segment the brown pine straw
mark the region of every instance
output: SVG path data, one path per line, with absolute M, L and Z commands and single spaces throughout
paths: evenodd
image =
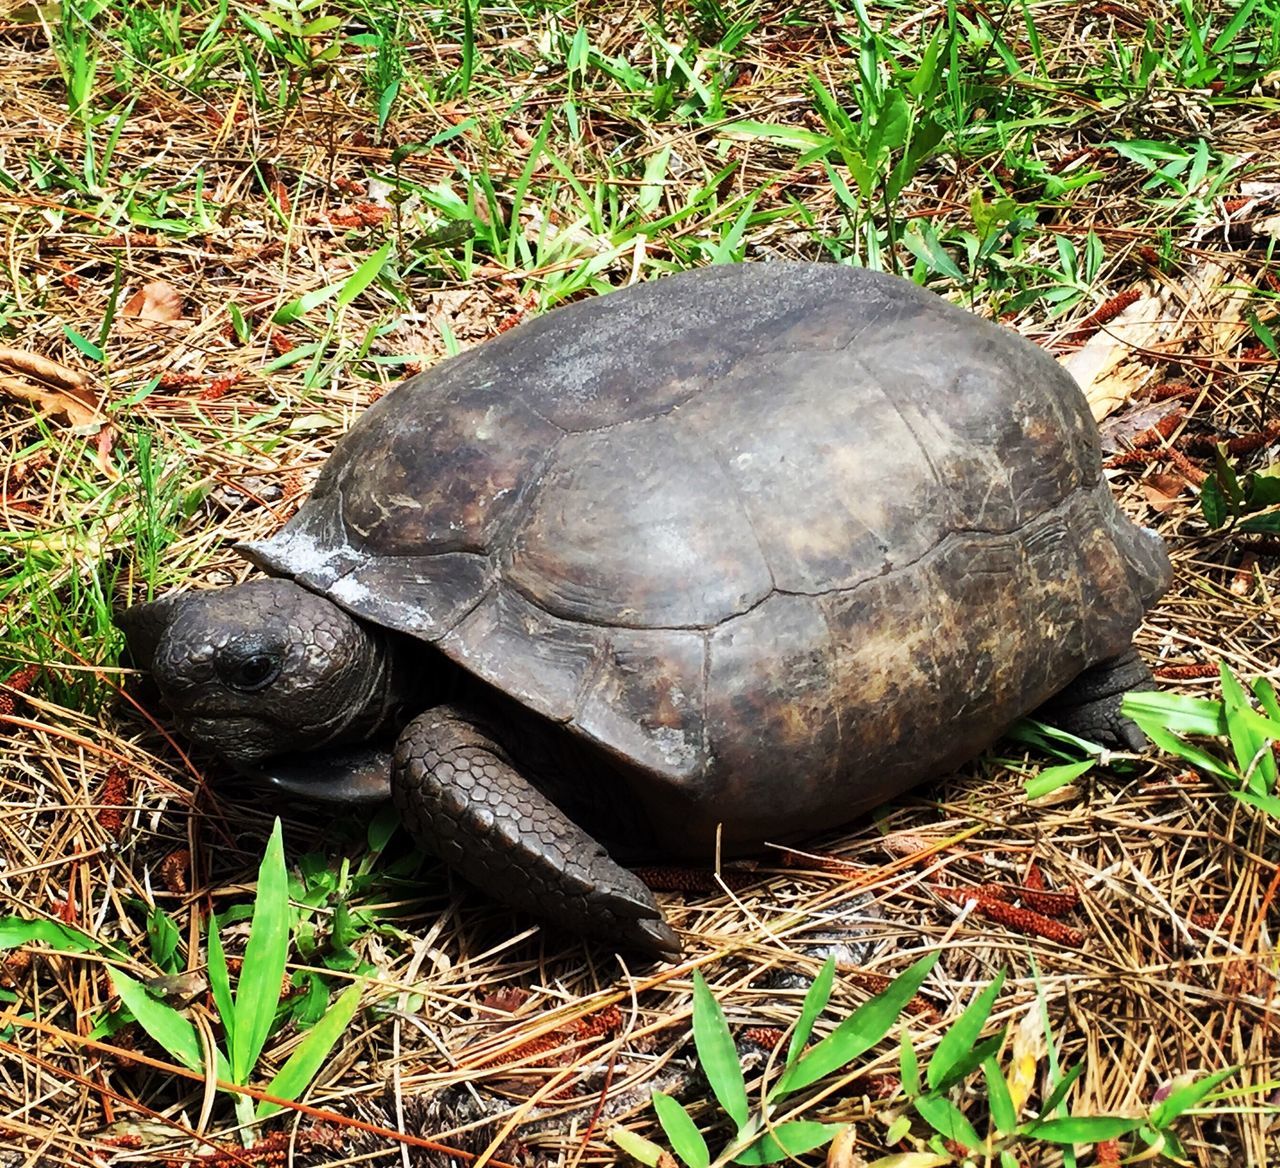
M 140 193 L 184 190 L 199 171 L 216 218 L 193 232 L 131 231 L 95 197 L 33 189 L 27 158 L 82 159 L 85 142 L 67 107 L 57 61 L 42 32 L 0 35 L 7 102 L 0 116 L 0 153 L 22 190 L 0 189 L 0 269 L 23 298 L 5 345 L 98 386 L 118 432 L 112 452 L 60 422 L 38 423 L 24 404 L 0 397 L 0 544 L 7 566 L 39 554 L 44 592 L 6 594 L 5 627 L 47 630 L 53 639 L 0 647 L 0 675 L 42 660 L 27 686 L 0 683 L 0 914 L 67 922 L 123 948 L 142 977 L 156 974 L 142 926 L 148 908 L 165 911 L 182 935 L 183 973 L 203 969 L 208 914 L 251 903 L 264 840 L 281 812 L 289 860 L 318 851 L 332 867 L 365 859 L 362 823 L 261 798 L 120 693 L 112 643 L 70 644 L 45 622 L 46 599 L 115 580 L 108 606 L 139 599 L 136 481 L 111 487 L 99 459 L 136 471 L 136 435 L 152 437 L 169 485 L 193 501 L 163 552 L 158 587 L 219 587 L 248 573 L 231 546 L 272 532 L 301 501 L 345 426 L 405 374 L 436 365 L 452 336 L 465 349 L 538 313 L 559 277 L 602 255 L 589 238 L 528 269 L 476 248 L 476 265 L 460 276 L 447 246 L 392 296 L 376 285 L 338 313 L 273 324 L 279 306 L 350 271 L 387 238 L 402 257 L 440 226 L 420 205 L 375 214 L 369 178 L 391 174 L 393 144 L 373 141 L 358 60 L 339 62 L 290 109 L 254 110 L 233 72 L 199 95 L 140 72 L 103 198 L 116 199 L 119 174 L 147 175 Z M 1154 756 L 1027 803 L 1025 775 L 1048 761 L 1008 744 L 837 833 L 764 854 L 750 877 L 729 866 L 659 896 L 688 949 L 685 962 L 652 970 L 507 913 L 426 862 L 413 881 L 356 883 L 350 905 L 382 926 L 353 943 L 379 983 L 319 1081 L 295 1119 L 343 1124 L 352 1160 L 398 1164 L 397 1109 L 462 1092 L 484 1113 L 424 1120 L 409 1140 L 484 1159 L 506 1130 L 534 1162 L 588 1168 L 618 1159 L 605 1134 L 615 1122 L 658 1138 L 648 1098 L 656 1085 L 682 1095 L 705 1130 L 717 1114 L 689 1070 L 692 972 L 703 972 L 736 1035 L 787 1031 L 833 944 L 845 950 L 819 1037 L 923 953 L 943 951 L 910 1016 L 921 1054 L 1000 969 L 1009 971 L 992 1024 L 1014 1023 L 1043 1005 L 1064 1062 L 1087 1067 L 1070 1100 L 1075 1113 L 1141 1113 L 1172 1078 L 1239 1063 L 1233 1086 L 1262 1091 L 1178 1124 L 1193 1163 L 1277 1164 L 1265 1101 L 1280 1076 L 1275 997 L 1276 825 L 1223 797 L 1213 781 Z M 1241 210 L 1234 177 L 1200 222 L 1147 202 L 1138 171 L 1105 147 L 1126 125 L 1070 101 L 1061 126 L 1037 130 L 1036 157 L 1053 171 L 1086 164 L 1100 175 L 1022 240 L 1027 262 L 1046 272 L 1058 263 L 1053 235 L 1105 245 L 1096 285 L 1064 319 L 976 277 L 939 290 L 1031 337 L 1107 330 L 1136 281 L 1170 292 L 1179 332 L 1144 359 L 1149 387 L 1119 411 L 1167 401 L 1171 412 L 1108 475 L 1127 513 L 1166 536 L 1176 565 L 1174 586 L 1142 626 L 1137 643 L 1166 689 L 1211 695 L 1219 659 L 1244 678 L 1277 675 L 1278 539 L 1206 530 L 1192 491 L 1156 512 L 1141 488 L 1154 465 L 1202 483 L 1220 440 L 1242 474 L 1277 459 L 1270 356 L 1232 328 L 1228 300 L 1183 313 L 1176 290 L 1196 287 L 1198 264 L 1222 261 L 1241 287 L 1276 288 L 1258 237 L 1241 244 L 1235 230 L 1277 213 L 1269 202 Z M 28 947 L 4 954 L 0 975 L 17 999 L 0 1021 L 15 1027 L 0 1060 L 0 1099 L 15 1154 L 37 1163 L 89 1165 L 86 1144 L 109 1154 L 115 1125 L 150 1120 L 185 1164 L 225 1146 L 233 1124 L 222 1095 L 198 1131 L 204 1081 L 170 1065 L 142 1034 L 136 1051 L 83 1037 L 113 1004 L 99 960 Z M 529 193 L 553 229 L 582 217 L 563 175 L 624 201 L 638 196 L 646 162 L 671 147 L 659 214 L 688 205 L 707 176 L 732 163 L 722 198 L 752 193 L 762 214 L 744 238 L 751 260 L 825 259 L 850 226 L 822 166 L 797 169 L 793 153 L 636 112 L 634 97 L 584 78 L 579 138 L 552 136 L 562 167 L 537 169 Z M 563 75 L 501 72 L 553 28 L 537 18 L 483 22 L 473 93 L 447 108 L 403 98 L 395 110 L 394 142 L 421 142 L 473 115 L 486 130 L 404 159 L 399 171 L 417 190 L 486 172 L 509 192 L 545 116 L 563 108 Z M 846 77 L 849 27 L 822 10 L 764 2 L 740 48 L 725 111 L 732 120 L 787 121 L 811 106 L 810 77 Z M 1264 100 L 1215 104 L 1189 90 L 1144 104 L 1142 136 L 1181 141 L 1191 116 L 1224 155 L 1249 142 L 1250 181 L 1275 182 L 1280 129 Z M 971 224 L 971 194 L 991 191 L 1001 157 L 947 157 L 903 189 L 894 216 L 931 223 L 946 246 Z M 1034 18 L 1059 67 L 1081 77 L 1110 43 L 1097 20 L 1167 20 L 1169 8 L 1040 4 Z M 120 270 L 120 302 L 154 279 L 184 291 L 184 321 L 152 335 L 112 330 L 106 375 L 68 341 L 66 328 L 96 338 Z M 686 260 L 675 251 L 720 229 L 697 218 L 597 267 L 593 279 L 616 286 Z M 629 0 L 574 11 L 599 53 L 626 58 L 652 13 Z M 425 29 L 422 9 L 403 5 L 407 37 L 442 70 L 458 67 L 459 46 Z M 309 361 L 274 363 L 320 341 L 328 358 L 360 352 L 368 338 L 378 362 L 345 359 L 308 384 Z M 849 1083 L 893 1083 L 891 1042 L 850 1071 Z M 111 8 L 95 24 L 102 86 L 118 66 Z M 912 38 L 935 11 L 874 9 L 873 18 Z M 294 1050 L 299 1032 L 287 1026 L 268 1043 L 260 1083 Z M 836 1086 L 814 1118 L 867 1120 Z M 1077 932 L 1077 948 L 1034 930 L 1024 913 Z M 528 995 L 515 1013 L 485 1004 L 511 988 Z M 323 905 L 308 917 L 323 937 L 332 909 Z M 981 1108 L 980 1085 L 956 1097 L 960 1106 Z M 622 1026 L 583 1035 L 613 1009 Z M 228 935 L 233 960 L 243 953 L 243 923 Z M 974 899 L 1005 920 L 951 907 Z M 245 313 L 247 339 L 230 324 L 230 303 Z M 1267 321 L 1273 302 L 1255 297 L 1248 305 Z M 216 1026 L 199 1000 L 191 1016 Z

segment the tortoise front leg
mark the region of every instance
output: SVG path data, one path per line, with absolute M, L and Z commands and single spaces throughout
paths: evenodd
M 682 953 L 679 940 L 663 918 L 648 887 L 609 857 L 605 850 L 520 773 L 478 716 L 461 707 L 443 705 L 418 716 L 400 733 L 392 771 L 392 792 L 403 821 L 414 840 L 497 900 L 575 931 L 661 958 L 676 958 Z

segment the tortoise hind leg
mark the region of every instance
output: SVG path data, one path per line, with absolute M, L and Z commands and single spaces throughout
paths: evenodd
M 392 792 L 406 828 L 418 843 L 497 900 L 580 933 L 663 958 L 678 958 L 682 948 L 647 888 L 638 878 L 612 860 L 603 847 L 516 769 L 482 717 L 457 706 L 441 706 L 423 713 L 406 727 L 398 740 L 392 772 Z
M 1151 690 L 1157 688 L 1151 672 L 1132 646 L 1127 652 L 1088 668 L 1036 712 L 1040 719 L 1078 736 L 1111 748 L 1141 752 L 1149 746 L 1148 739 L 1138 726 L 1121 712 L 1121 702 L 1125 693 L 1135 690 Z

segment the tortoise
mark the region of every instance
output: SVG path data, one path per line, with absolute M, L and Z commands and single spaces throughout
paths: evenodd
M 152 674 L 178 728 L 250 775 L 316 798 L 393 797 L 411 836 L 471 882 L 508 904 L 621 947 L 671 958 L 681 945 L 645 885 L 608 852 L 710 858 L 839 826 L 909 788 L 973 759 L 1030 710 L 1100 742 L 1141 749 L 1146 739 L 1119 711 L 1123 692 L 1153 684 L 1131 641 L 1136 627 L 1171 581 L 1164 542 L 1122 514 L 1102 474 L 1097 426 L 1074 379 L 1034 344 L 898 277 L 831 263 L 765 262 L 711 267 L 655 280 L 556 309 L 407 380 L 370 407 L 337 445 L 308 499 L 278 535 L 240 548 L 269 578 L 135 605 L 119 616 L 134 660 Z

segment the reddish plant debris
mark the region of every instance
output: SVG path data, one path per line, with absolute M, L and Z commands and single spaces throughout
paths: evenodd
M 1169 664 L 1156 667 L 1153 672 L 1157 678 L 1168 680 L 1187 680 L 1214 677 L 1219 676 L 1219 670 L 1217 666 L 1205 663 L 1187 663 L 1183 664 Z
M 201 384 L 202 378 L 198 373 L 170 370 L 160 374 L 158 388 L 165 390 L 176 390 L 189 388 Z
M 1175 379 L 1159 383 L 1151 388 L 1148 395 L 1153 400 L 1165 400 L 1187 396 L 1196 393 L 1196 387 L 1184 380 Z
M 721 884 L 712 870 L 672 866 L 668 867 L 656 866 L 634 869 L 635 874 L 653 890 L 692 893 L 713 893 L 721 891 Z M 759 874 L 752 869 L 736 868 L 722 868 L 720 878 L 725 886 L 733 890 L 748 887 L 759 880 Z
M 269 1133 L 246 1148 L 232 1143 L 220 1144 L 211 1152 L 191 1158 L 162 1158 L 163 1168 L 276 1168 L 291 1163 L 294 1153 L 341 1152 L 348 1137 L 339 1124 L 317 1124 L 297 1131 L 281 1131 Z
M 55 900 L 51 902 L 50 907 L 53 914 L 64 924 L 75 925 L 79 922 L 75 899 L 74 891 L 68 887 L 68 894 L 65 900 Z
M 13 692 L 0 692 L 0 717 L 14 715 L 21 696 L 29 691 L 41 671 L 39 665 L 29 665 L 20 668 L 10 675 L 2 684 Z
M 837 968 L 841 977 L 874 995 L 880 994 L 889 987 L 893 979 L 887 976 L 860 969 L 838 964 Z M 933 1005 L 917 994 L 907 1004 L 905 1008 L 907 1012 L 929 1024 L 939 1022 L 941 1017 Z
M 364 186 L 360 182 L 345 176 L 336 176 L 333 181 L 336 188 L 342 193 L 349 195 L 356 195 L 363 194 L 365 190 Z
M 481 1004 L 484 1008 L 508 1013 L 514 1013 L 530 999 L 532 993 L 528 990 L 520 987 L 505 987 L 499 990 L 484 996 L 481 1000 Z
M 1215 910 L 1204 910 L 1191 913 L 1187 918 L 1189 924 L 1209 930 L 1229 929 L 1234 925 L 1236 917 L 1232 914 L 1225 914 Z
M 168 891 L 176 895 L 184 896 L 188 894 L 190 886 L 188 876 L 191 864 L 191 854 L 188 848 L 179 848 L 171 852 L 162 859 L 157 870 L 163 885 Z
M 4 954 L 0 961 L 0 986 L 11 989 L 15 988 L 30 968 L 32 959 L 30 951 L 23 949 L 14 949 Z
M 105 247 L 131 247 L 156 248 L 162 246 L 162 237 L 158 234 L 135 232 L 126 234 L 116 234 L 104 237 L 98 241 L 99 245 Z
M 1046 889 L 1027 886 L 1019 887 L 995 883 L 981 885 L 977 892 L 988 898 L 1011 904 L 1018 902 L 1045 916 L 1055 918 L 1064 916 L 1077 908 L 1080 902 L 1080 894 L 1074 887 L 1061 891 L 1050 891 Z
M 750 1027 L 743 1030 L 740 1035 L 741 1039 L 767 1050 L 772 1050 L 776 1048 L 784 1037 L 786 1032 L 782 1028 L 762 1026 L 763 1027 Z
M 1110 298 L 1082 320 L 1063 338 L 1065 342 L 1076 343 L 1085 341 L 1100 328 L 1109 323 L 1128 307 L 1141 298 L 1143 292 L 1137 288 L 1132 288 Z
M 563 1049 L 572 1043 L 613 1034 L 620 1030 L 623 1024 L 622 1012 L 615 1006 L 608 1006 L 596 1012 L 574 1019 L 567 1024 L 507 1051 L 500 1052 L 484 1060 L 480 1066 L 501 1066 L 535 1057 L 556 1050 L 557 1056 L 553 1061 L 559 1065 L 570 1061 L 570 1052 Z
M 1045 938 L 1072 948 L 1081 948 L 1086 940 L 1082 932 L 1033 909 L 1020 907 L 1007 900 L 998 898 L 981 888 L 953 887 L 934 884 L 932 888 L 941 897 L 961 905 L 974 900 L 976 913 L 1021 933 Z
M 1280 421 L 1273 421 L 1262 429 L 1228 438 L 1215 434 L 1198 434 L 1188 435 L 1180 442 L 1180 446 L 1190 454 L 1208 457 L 1213 456 L 1219 443 L 1223 444 L 1230 455 L 1238 455 L 1250 453 L 1269 445 L 1280 438 Z
M 1109 1139 L 1098 1142 L 1095 1151 L 1094 1168 L 1119 1168 L 1121 1160 L 1119 1141 L 1115 1139 Z
M 1239 197 L 1231 197 L 1222 199 L 1222 206 L 1224 211 L 1228 216 L 1232 215 L 1246 207 L 1253 201 L 1250 197 L 1241 196 Z
M 390 212 L 389 208 L 375 203 L 367 202 L 359 202 L 349 205 L 349 210 L 313 215 L 308 218 L 309 224 L 348 228 L 358 228 L 376 226 L 382 223 Z
M 292 351 L 295 346 L 294 342 L 279 332 L 273 330 L 268 336 L 267 340 L 270 347 L 277 356 L 282 356 Z
M 97 801 L 99 805 L 96 818 L 98 823 L 111 838 L 119 840 L 123 832 L 124 824 L 124 807 L 128 798 L 128 778 L 125 769 L 117 764 L 110 767 L 103 779 L 98 795 Z
M 228 376 L 214 379 L 199 395 L 199 399 L 203 401 L 212 401 L 217 400 L 224 396 L 236 385 L 242 380 L 242 374 L 238 372 Z

